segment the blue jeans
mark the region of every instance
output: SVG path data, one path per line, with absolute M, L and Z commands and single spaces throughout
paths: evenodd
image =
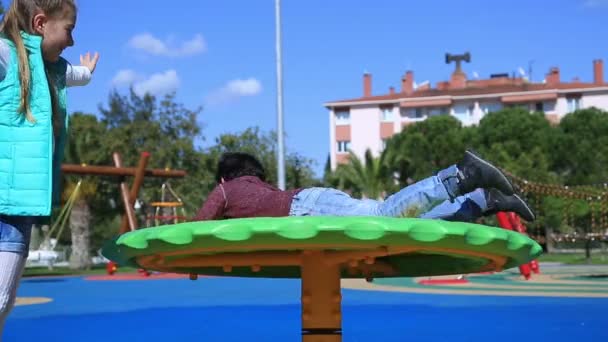
M 487 203 L 485 197 L 484 189 L 478 189 L 470 193 L 455 198 L 453 202 L 449 201 L 445 201 L 420 216 L 420 218 L 437 219 L 441 219 L 451 221 L 471 222 L 482 216 L 483 212 L 487 211 Z
M 29 246 L 32 226 L 35 222 L 35 217 L 27 216 L 12 216 L 0 215 L 0 252 L 12 252 L 21 254 L 27 257 L 29 250 Z
M 382 201 L 370 199 L 355 199 L 343 192 L 335 189 L 318 187 L 305 189 L 296 194 L 292 202 L 289 216 L 376 216 L 437 218 L 447 220 L 461 220 L 472 221 L 486 209 L 485 200 L 482 190 L 463 196 L 458 196 L 457 177 L 458 170 L 455 165 L 441 171 L 436 175 L 425 179 L 404 188 Z

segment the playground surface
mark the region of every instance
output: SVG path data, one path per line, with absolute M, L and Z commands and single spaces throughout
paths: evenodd
M 300 282 L 294 279 L 262 279 L 219 277 L 201 277 L 195 282 L 184 276 L 154 275 L 148 278 L 135 275 L 110 279 L 106 277 L 40 277 L 23 279 L 18 295 L 18 304 L 8 320 L 3 341 L 246 341 L 301 341 Z M 534 275 L 530 281 L 523 281 L 515 268 L 500 273 L 472 275 L 460 280 L 454 277 L 376 279 L 373 283 L 356 280 L 342 280 L 342 303 L 343 341 L 512 341 L 526 340 L 549 341 L 608 341 L 607 317 L 608 301 L 608 266 L 565 266 L 541 264 L 541 275 Z

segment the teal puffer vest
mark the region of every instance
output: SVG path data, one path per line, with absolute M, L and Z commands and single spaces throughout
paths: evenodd
M 18 111 L 21 93 L 18 70 L 18 60 L 15 46 L 10 40 L 0 37 L 11 49 L 11 58 L 4 80 L 0 81 L 0 214 L 26 216 L 50 216 L 53 203 L 59 199 L 59 177 L 68 124 L 65 101 L 66 85 L 65 79 L 67 62 L 63 59 L 49 66 L 48 75 L 53 78 L 57 87 L 61 120 L 65 123 L 55 142 L 52 124 L 52 104 L 41 49 L 42 37 L 21 33 L 29 58 L 29 66 L 31 75 L 30 90 L 30 110 L 36 122 L 27 121 L 24 114 Z

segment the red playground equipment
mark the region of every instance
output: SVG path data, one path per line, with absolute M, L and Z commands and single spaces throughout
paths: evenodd
M 499 225 L 503 228 L 509 230 L 516 231 L 523 234 L 527 235 L 526 229 L 527 230 L 526 226 L 522 223 L 520 219 L 515 213 L 511 212 L 500 212 L 496 214 Z M 535 259 L 530 262 L 519 266 L 520 273 L 526 280 L 530 280 L 532 272 L 539 275 L 540 271 L 537 259 Z

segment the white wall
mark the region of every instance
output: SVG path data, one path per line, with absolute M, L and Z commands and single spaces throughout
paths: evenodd
M 333 171 L 337 167 L 336 152 L 337 148 L 336 143 L 335 113 L 333 109 L 330 109 L 329 114 L 329 138 L 330 166 Z
M 350 115 L 351 123 L 351 149 L 355 154 L 361 158 L 364 156 L 365 150 L 369 148 L 374 156 L 378 156 L 378 151 L 380 151 L 382 147 L 380 136 L 380 120 L 381 114 L 378 106 L 359 106 L 357 107 L 351 107 Z
M 608 92 L 601 92 L 603 93 L 583 94 L 582 98 L 581 103 L 582 108 L 596 107 L 603 110 L 608 110 Z
M 557 102 L 555 108 L 555 114 L 559 114 L 560 119 L 567 114 L 568 114 L 568 106 L 566 98 L 561 96 L 557 98 Z
M 479 116 L 480 114 L 478 111 L 476 115 L 476 113 L 476 109 L 480 110 L 479 108 L 475 108 L 475 102 L 469 101 L 465 101 L 461 102 L 455 102 L 452 106 L 451 112 L 450 114 L 462 122 L 463 125 L 466 126 L 471 125 L 475 118 L 475 115 Z

